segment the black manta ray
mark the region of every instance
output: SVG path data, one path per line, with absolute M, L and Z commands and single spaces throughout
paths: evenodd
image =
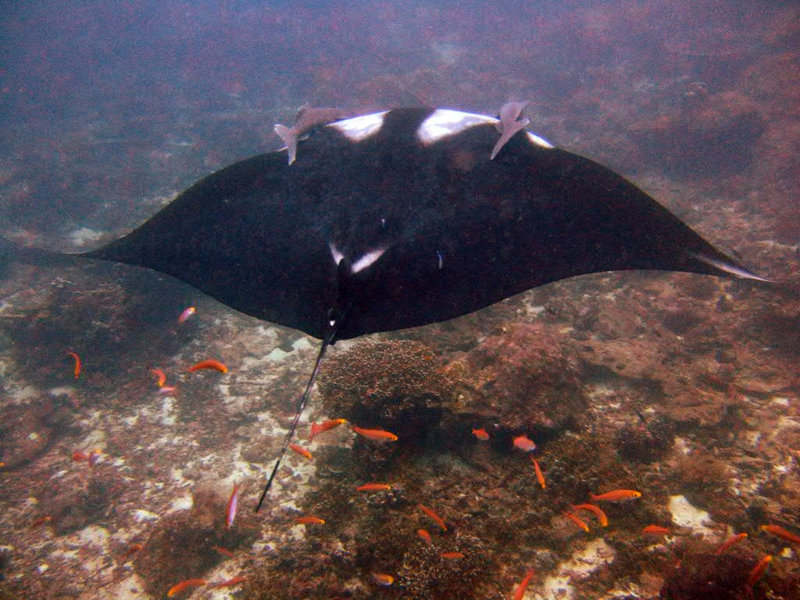
M 508 111 L 510 121 L 445 109 L 409 108 L 359 116 L 318 127 L 297 144 L 295 161 L 290 164 L 284 151 L 265 153 L 236 163 L 200 180 L 141 226 L 123 238 L 81 256 L 141 266 L 171 275 L 241 312 L 302 331 L 322 341 L 315 368 L 298 406 L 298 413 L 258 505 L 263 502 L 309 394 L 327 346 L 338 340 L 452 319 L 547 282 L 593 272 L 640 269 L 680 271 L 761 279 L 709 244 L 639 188 L 600 164 L 560 149 L 514 124 L 522 108 Z M 504 131 L 508 141 L 497 144 Z

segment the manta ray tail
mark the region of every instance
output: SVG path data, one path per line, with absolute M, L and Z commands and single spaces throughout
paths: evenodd
M 302 413 L 308 401 L 311 391 L 321 367 L 322 360 L 328 347 L 335 337 L 335 330 L 323 339 L 313 370 L 308 382 L 297 406 L 296 412 L 289 431 L 285 439 L 258 503 L 256 507 L 255 512 L 259 511 L 270 489 L 284 456 L 295 433 Z

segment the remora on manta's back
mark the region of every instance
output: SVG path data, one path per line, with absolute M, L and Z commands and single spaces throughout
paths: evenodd
M 519 119 L 525 104 L 512 102 L 500 111 L 501 119 L 447 109 L 405 108 L 354 117 L 320 125 L 307 115 L 308 127 L 280 128 L 291 154 L 280 151 L 253 156 L 203 178 L 129 235 L 80 256 L 130 264 L 173 275 L 240 312 L 296 329 L 323 340 L 315 368 L 298 407 L 298 419 L 327 346 L 339 339 L 433 323 L 463 315 L 539 285 L 582 274 L 615 270 L 652 269 L 734 276 L 764 281 L 712 246 L 635 185 L 598 163 L 558 148 L 524 129 L 528 119 Z M 310 127 L 307 139 L 290 138 Z

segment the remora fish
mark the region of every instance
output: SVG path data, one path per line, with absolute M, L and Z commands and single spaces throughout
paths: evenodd
M 135 265 L 175 276 L 242 313 L 300 330 L 322 341 L 315 366 L 297 408 L 297 414 L 258 504 L 263 502 L 296 427 L 328 345 L 365 334 L 419 326 L 457 317 L 547 282 L 593 272 L 638 269 L 671 270 L 763 280 L 709 244 L 643 191 L 602 165 L 556 147 L 523 129 L 504 142 L 503 151 L 489 160 L 497 140 L 497 118 L 445 109 L 408 108 L 363 115 L 315 128 L 290 165 L 282 151 L 256 155 L 205 177 L 128 235 L 80 256 Z

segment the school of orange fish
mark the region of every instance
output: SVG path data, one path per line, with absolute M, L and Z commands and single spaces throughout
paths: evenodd
M 624 502 L 641 498 L 642 492 L 630 489 L 617 489 L 598 494 L 590 494 L 590 502 L 571 506 L 571 511 L 563 511 L 563 516 L 585 532 L 590 532 L 590 525 L 576 513 L 580 511 L 592 512 L 601 528 L 609 525 L 607 514 L 594 502 Z M 224 581 L 210 582 L 200 578 L 192 578 L 178 582 L 167 591 L 167 597 L 173 597 L 184 591 L 203 586 L 214 588 L 232 587 L 246 581 L 245 576 L 237 576 Z M 377 443 L 395 442 L 399 436 L 382 429 L 368 429 L 350 424 L 352 432 Z M 761 530 L 792 544 L 800 546 L 800 537 L 778 524 L 760 525 Z M 760 580 L 773 560 L 773 555 L 764 555 L 749 572 L 746 585 L 750 589 Z M 233 527 L 239 504 L 239 484 L 235 482 L 226 507 L 225 522 L 227 528 Z M 335 418 L 319 423 L 312 423 L 308 439 L 309 443 L 317 436 L 348 422 L 344 418 Z M 202 370 L 213 370 L 223 374 L 228 373 L 228 367 L 217 359 L 205 359 L 188 367 L 187 372 L 192 373 Z M 528 568 L 510 596 L 511 600 L 522 600 L 529 585 L 534 576 L 534 569 Z M 93 467 L 103 454 L 98 448 L 90 451 L 76 450 L 72 456 L 73 461 L 86 462 Z M 167 376 L 161 368 L 151 368 L 150 372 L 155 376 L 159 393 L 174 393 L 176 386 L 166 386 Z M 513 447 L 525 453 L 533 453 L 537 448 L 536 444 L 524 434 L 513 438 Z M 444 532 L 448 531 L 446 523 L 433 509 L 420 503 L 416 507 Z M 356 491 L 377 493 L 392 490 L 391 483 L 369 482 L 356 487 Z M 737 533 L 724 542 L 714 551 L 716 555 L 722 554 L 734 545 L 747 539 L 748 533 Z M 671 533 L 670 528 L 651 523 L 641 529 L 644 535 L 665 536 Z M 393 586 L 396 577 L 387 573 L 373 573 L 371 577 L 374 584 L 385 587 Z M 294 522 L 299 525 L 324 525 L 327 521 L 315 515 L 305 515 L 294 518 Z M 536 457 L 531 456 L 535 478 L 543 490 L 547 486 L 542 468 Z M 67 355 L 74 360 L 73 375 L 77 380 L 83 372 L 83 364 L 78 354 L 68 350 Z M 307 448 L 295 443 L 290 443 L 289 448 L 306 459 L 313 460 L 313 455 Z M 488 442 L 491 436 L 484 428 L 472 429 L 473 436 L 480 442 Z M 456 560 L 466 557 L 463 552 L 441 552 L 441 559 Z M 425 528 L 419 528 L 416 533 L 423 542 L 432 544 L 432 536 Z M 197 311 L 194 307 L 189 307 L 182 312 L 178 319 L 178 323 L 183 323 Z M 233 557 L 233 553 L 224 548 L 214 548 L 224 556 Z

